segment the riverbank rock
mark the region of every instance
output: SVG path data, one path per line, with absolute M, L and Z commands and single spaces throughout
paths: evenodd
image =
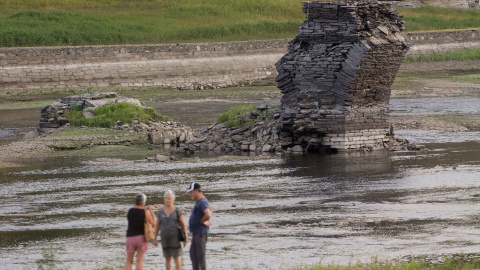
M 299 26 L 297 37 L 289 42 L 287 53 L 275 64 L 278 74 L 275 81 L 282 94 L 281 106 L 267 112 L 263 119 L 258 119 L 264 114 L 252 113 L 249 119 L 256 119 L 255 123 L 247 127 L 229 129 L 219 124 L 212 125 L 198 137 L 190 141 L 186 150 L 231 151 L 253 152 L 260 151 L 266 153 L 284 151 L 299 154 L 308 151 L 318 151 L 325 150 L 333 152 L 355 150 L 367 151 L 386 148 L 393 137 L 390 123 L 389 102 L 392 82 L 410 45 L 405 34 L 402 17 L 390 5 L 371 0 L 356 1 L 344 0 L 328 2 L 304 2 L 302 7 L 307 19 Z M 398 146 L 398 141 L 394 139 L 392 149 Z M 264 106 L 260 110 L 269 110 Z
M 82 113 L 85 118 L 91 118 L 95 117 L 90 110 L 102 106 L 109 104 L 115 104 L 121 102 L 127 102 L 146 109 L 138 99 L 123 97 L 114 92 L 105 92 L 103 93 L 95 92 L 86 94 L 65 97 L 52 104 L 45 107 L 41 110 L 41 117 L 39 125 L 35 131 L 28 133 L 27 138 L 32 138 L 41 134 L 52 133 L 62 127 L 70 125 L 68 120 L 64 115 L 75 105 L 80 106 L 84 109 Z M 112 129 L 121 130 L 138 133 L 146 138 L 147 142 L 152 146 L 169 145 L 180 145 L 193 138 L 194 131 L 188 127 L 172 121 L 164 121 L 145 123 L 135 120 L 134 124 L 125 124 L 119 121 L 116 124 Z
M 307 152 L 315 152 L 324 151 L 332 153 L 338 152 L 329 145 L 323 145 L 321 139 L 314 140 L 310 137 L 298 136 L 293 136 L 288 132 L 282 132 L 282 126 L 278 121 L 278 117 L 281 111 L 280 107 L 274 107 L 266 111 L 266 113 L 257 116 L 254 123 L 248 126 L 227 128 L 223 123 L 215 123 L 192 135 L 191 139 L 186 142 L 179 150 L 181 152 L 207 151 L 220 153 L 245 152 L 259 154 L 265 154 L 285 152 L 295 154 L 301 154 Z M 376 148 L 366 145 L 355 149 L 355 151 L 371 151 L 375 149 L 386 149 L 390 151 L 417 151 L 426 149 L 424 145 L 411 144 L 408 140 L 392 136 L 394 130 L 390 130 L 391 134 L 386 134 L 383 140 L 383 144 Z

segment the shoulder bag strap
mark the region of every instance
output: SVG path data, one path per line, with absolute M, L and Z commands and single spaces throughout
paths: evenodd
M 177 208 L 175 211 L 176 211 L 177 217 L 177 225 L 180 226 L 179 222 L 180 220 L 179 212 Z

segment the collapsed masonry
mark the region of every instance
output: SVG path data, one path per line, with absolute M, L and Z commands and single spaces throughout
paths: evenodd
M 78 106 L 82 108 L 82 114 L 84 118 L 94 118 L 95 116 L 92 111 L 96 108 L 111 104 L 116 104 L 122 102 L 133 104 L 141 108 L 145 108 L 138 99 L 123 97 L 114 92 L 95 92 L 65 97 L 45 107 L 41 111 L 41 118 L 37 129 L 33 133 L 29 133 L 27 137 L 31 138 L 43 134 L 53 133 L 64 127 L 70 126 L 69 119 L 65 116 L 67 112 L 71 110 L 74 105 Z M 168 148 L 171 145 L 175 146 L 184 143 L 193 137 L 193 129 L 172 121 L 149 121 L 149 123 L 145 123 L 136 119 L 133 124 L 124 123 L 117 121 L 112 129 L 138 133 L 145 138 L 152 147 L 157 146 L 163 146 Z
M 289 43 L 287 54 L 277 63 L 278 76 L 276 80 L 283 94 L 281 121 L 282 130 L 291 133 L 290 139 L 293 144 L 301 143 L 314 149 L 325 146 L 340 149 L 356 149 L 364 147 L 383 147 L 390 133 L 389 118 L 389 104 L 391 85 L 409 47 L 406 37 L 402 32 L 403 28 L 402 17 L 386 4 L 381 4 L 375 1 L 349 1 L 340 3 L 305 2 L 303 10 L 308 18 L 300 27 L 298 36 Z
M 393 10 L 390 5 L 367 0 L 363 1 L 346 1 L 332 3 L 316 2 L 304 2 L 303 10 L 306 14 L 306 19 L 299 28 L 297 37 L 289 43 L 287 54 L 276 65 L 278 73 L 276 81 L 283 95 L 281 101 L 281 109 L 265 114 L 273 117 L 261 119 L 248 128 L 228 129 L 218 124 L 210 127 L 189 144 L 185 149 L 194 150 L 202 149 L 227 151 L 234 150 L 251 151 L 259 149 L 273 151 L 289 149 L 297 149 L 312 151 L 326 149 L 346 150 L 351 149 L 370 149 L 387 147 L 392 138 L 389 122 L 389 102 L 391 85 L 409 47 L 404 34 L 402 17 Z

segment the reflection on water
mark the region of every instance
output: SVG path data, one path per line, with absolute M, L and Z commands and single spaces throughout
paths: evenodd
M 231 269 L 235 267 L 250 267 L 256 269 L 277 268 L 321 261 L 347 264 L 353 260 L 369 261 L 374 257 L 383 260 L 399 260 L 412 256 L 455 253 L 480 253 L 477 203 L 480 199 L 479 153 L 477 143 L 430 144 L 437 150 L 418 153 L 387 153 L 382 151 L 331 155 L 287 155 L 268 160 L 171 163 L 145 163 L 142 157 L 130 157 L 121 162 L 94 162 L 80 158 L 66 158 L 41 161 L 26 167 L 0 170 L 0 264 L 8 269 L 20 269 L 35 266 L 35 260 L 41 258 L 42 250 L 52 245 L 58 249 L 57 257 L 63 266 L 72 269 L 97 269 L 107 266 L 122 268 L 126 223 L 124 211 L 132 205 L 134 195 L 141 191 L 146 193 L 150 204 L 162 203 L 162 194 L 166 188 L 172 188 L 177 194 L 177 205 L 189 215 L 189 207 L 194 203 L 184 190 L 192 180 L 200 182 L 215 209 L 207 257 L 210 269 Z M 151 245 L 145 259 L 145 269 L 164 268 L 161 250 Z M 188 270 L 189 262 L 187 251 L 184 260 Z
M 40 108 L 34 109 L 8 110 L 1 110 L 0 115 L 0 145 L 10 143 L 10 142 L 21 138 L 29 131 L 33 130 L 38 124 L 40 117 Z

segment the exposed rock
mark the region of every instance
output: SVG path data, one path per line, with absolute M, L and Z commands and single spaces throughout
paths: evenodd
M 298 145 L 297 145 L 291 148 L 292 153 L 293 152 L 303 152 L 303 150 L 302 146 Z
M 158 154 L 156 155 L 155 156 L 155 161 L 158 162 L 166 162 L 170 160 L 171 159 L 167 156 L 162 155 Z
M 260 151 L 265 152 L 271 152 L 272 148 L 273 147 L 269 144 L 265 144 L 262 148 L 262 150 Z
M 325 147 L 341 149 L 381 148 L 389 132 L 389 115 L 388 106 L 390 94 L 390 87 L 409 46 L 405 35 L 401 33 L 403 26 L 402 18 L 390 6 L 372 1 L 346 1 L 333 3 L 305 2 L 303 10 L 307 16 L 307 20 L 300 26 L 298 35 L 289 45 L 287 54 L 277 64 L 278 75 L 276 81 L 283 94 L 281 119 L 282 130 L 310 149 Z
M 83 112 L 82 113 L 85 118 L 91 119 L 89 118 L 93 118 L 96 116 L 90 111 L 85 111 Z
M 61 98 L 56 102 L 43 108 L 41 112 L 41 119 L 39 125 L 39 132 L 40 134 L 49 132 L 68 124 L 68 120 L 64 115 L 74 105 L 80 106 L 84 108 L 82 113 L 85 118 L 92 118 L 96 116 L 91 112 L 91 109 L 111 103 L 128 102 L 144 108 L 139 100 L 130 98 L 122 97 L 113 92 L 99 93 L 95 92 L 86 94 Z M 172 121 L 162 122 L 141 123 L 136 120 L 134 124 L 125 124 L 118 120 L 114 129 L 127 130 L 130 132 L 136 132 L 146 136 L 148 142 L 152 145 L 180 145 L 193 138 L 194 131 L 190 128 Z
M 228 251 L 232 250 L 232 246 L 224 246 L 222 249 L 226 251 Z
M 260 223 L 255 226 L 258 228 L 266 228 L 267 227 L 264 223 Z
M 276 65 L 278 73 L 276 80 L 278 88 L 282 91 L 281 107 L 270 109 L 265 103 L 257 106 L 258 112 L 252 112 L 249 116 L 255 123 L 249 126 L 234 128 L 227 128 L 222 124 L 213 124 L 196 137 L 186 143 L 185 151 L 206 151 L 214 149 L 226 152 L 237 151 L 260 151 L 266 153 L 288 150 L 293 153 L 324 150 L 334 153 L 339 150 L 357 150 L 368 151 L 387 148 L 392 151 L 407 150 L 421 150 L 421 146 L 409 145 L 408 141 L 394 138 L 388 109 L 391 87 L 401 63 L 410 45 L 402 31 L 404 27 L 402 18 L 390 5 L 371 0 L 358 1 L 346 0 L 331 3 L 317 2 L 304 2 L 304 11 L 307 18 L 299 27 L 297 37 L 289 43 L 287 53 Z

